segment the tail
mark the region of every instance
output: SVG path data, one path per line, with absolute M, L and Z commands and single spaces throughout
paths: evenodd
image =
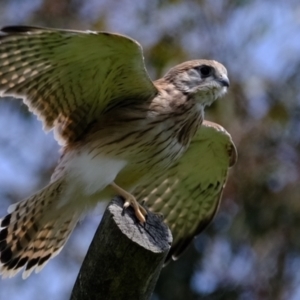
M 15 276 L 24 266 L 25 269 L 22 275 L 23 279 L 27 278 L 34 269 L 38 273 L 45 265 L 48 261 L 59 253 L 73 230 L 80 216 L 80 212 L 66 211 L 65 207 L 61 208 L 57 208 L 58 199 L 62 192 L 64 182 L 57 180 L 32 196 L 16 204 L 10 206 L 8 210 L 9 214 L 0 220 L 0 277 L 5 278 Z

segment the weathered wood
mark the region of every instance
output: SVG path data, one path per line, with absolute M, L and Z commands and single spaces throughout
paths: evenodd
M 165 224 L 160 216 L 149 212 L 147 218 L 145 225 L 141 225 L 137 220 L 131 207 L 123 211 L 123 200 L 115 197 L 108 207 L 97 230 L 84 261 L 78 276 L 71 295 L 71 300 L 123 300 L 145 300 L 150 298 L 167 254 L 170 248 L 172 239 L 171 232 Z

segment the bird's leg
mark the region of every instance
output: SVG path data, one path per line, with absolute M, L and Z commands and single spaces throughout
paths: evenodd
M 147 212 L 144 207 L 141 206 L 137 201 L 134 196 L 123 189 L 113 182 L 113 183 L 110 184 L 115 191 L 126 200 L 123 206 L 125 208 L 129 208 L 127 207 L 132 206 L 135 212 L 135 214 L 138 219 L 141 223 L 145 223 L 146 221 L 145 217 L 147 214 Z

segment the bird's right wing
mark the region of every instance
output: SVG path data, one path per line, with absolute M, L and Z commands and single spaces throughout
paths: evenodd
M 236 161 L 237 155 L 236 149 L 229 133 L 222 126 L 205 120 L 193 139 L 190 146 L 187 151 L 177 163 L 167 171 L 152 178 L 138 187 L 133 192 L 137 199 L 144 200 L 146 205 L 150 210 L 164 215 L 164 220 L 171 230 L 173 237 L 173 241 L 171 249 L 166 260 L 176 259 L 186 248 L 195 236 L 202 232 L 211 221 L 216 213 L 219 206 L 221 195 L 227 179 L 228 171 L 229 167 L 233 166 Z
M 154 96 L 157 91 L 149 77 L 145 68 L 142 48 L 136 41 L 124 36 L 104 32 L 59 30 L 44 28 L 20 26 L 4 27 L 0 33 L 0 96 L 11 96 L 23 98 L 25 103 L 43 122 L 45 129 L 50 130 L 54 127 L 57 139 L 62 145 L 79 138 L 88 125 L 98 118 L 107 106 L 134 99 L 144 100 Z

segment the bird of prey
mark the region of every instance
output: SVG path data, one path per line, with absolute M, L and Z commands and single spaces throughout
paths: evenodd
M 109 201 L 115 194 L 124 197 L 124 207 L 132 206 L 138 221 L 144 224 L 147 212 L 136 200 L 145 200 L 147 206 L 153 211 L 163 213 L 174 237 L 174 241 L 169 258 L 176 258 L 196 234 L 200 232 L 213 217 L 217 209 L 230 165 L 234 164 L 236 155 L 235 148 L 230 136 L 221 126 L 203 120 L 204 108 L 226 93 L 229 83 L 226 68 L 216 61 L 199 59 L 182 63 L 169 70 L 162 78 L 152 82 L 146 70 L 141 46 L 134 40 L 121 35 L 104 32 L 62 30 L 21 26 L 4 27 L 0 34 L 0 96 L 11 96 L 22 99 L 27 106 L 42 122 L 45 130 L 54 130 L 55 137 L 62 148 L 62 155 L 48 185 L 28 198 L 9 207 L 8 214 L 0 220 L 0 274 L 4 277 L 11 277 L 24 268 L 23 278 L 28 277 L 33 270 L 39 272 L 48 261 L 60 252 L 79 219 L 100 201 Z

